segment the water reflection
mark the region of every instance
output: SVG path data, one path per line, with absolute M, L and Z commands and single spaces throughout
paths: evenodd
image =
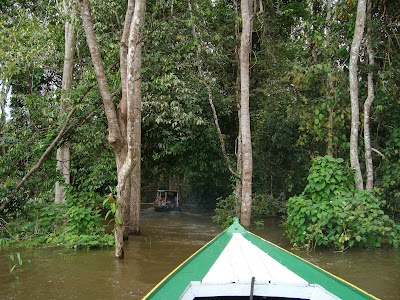
M 151 209 L 143 211 L 141 229 L 143 235 L 131 237 L 125 247 L 125 260 L 114 260 L 114 249 L 87 252 L 53 248 L 45 249 L 25 250 L 21 252 L 24 264 L 22 270 L 17 269 L 9 274 L 8 254 L 4 251 L 0 253 L 0 299 L 141 299 L 155 284 L 198 249 L 221 231 L 219 227 L 211 221 L 211 212 L 195 209 L 185 208 L 182 212 L 158 213 Z M 337 253 L 327 250 L 319 250 L 310 253 L 300 252 L 296 254 L 353 283 L 383 299 L 400 299 L 400 251 L 389 249 L 367 250 L 353 250 L 342 253 Z M 266 219 L 264 229 L 250 228 L 253 232 L 285 248 L 290 249 L 288 242 L 282 235 L 280 219 Z M 31 267 L 26 261 L 31 260 Z

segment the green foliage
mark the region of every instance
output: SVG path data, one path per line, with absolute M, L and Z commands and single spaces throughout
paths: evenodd
M 254 224 L 257 226 L 255 227 L 262 228 L 264 227 L 264 220 L 256 220 L 258 221 L 254 221 Z
M 14 254 L 9 254 L 9 272 L 12 273 L 13 273 L 17 266 L 18 267 L 21 269 L 23 266 L 23 261 L 20 253 L 18 252 L 16 252 L 14 257 Z
M 263 195 L 254 195 L 252 202 L 252 217 L 261 218 L 267 216 L 275 216 L 284 212 L 284 206 L 283 197 L 275 198 L 270 195 Z M 219 224 L 224 228 L 228 227 L 232 224 L 234 216 L 236 218 L 236 196 L 233 194 L 231 194 L 226 197 L 222 197 L 217 199 L 217 203 L 215 211 L 215 215 L 213 217 L 213 221 Z M 258 226 L 263 226 L 263 220 L 256 220 L 255 223 Z
M 68 202 L 63 205 L 52 203 L 54 201 L 50 195 L 29 199 L 20 209 L 21 218 L 13 218 L 8 221 L 3 220 L 0 229 L 0 249 L 12 246 L 29 246 L 27 247 L 42 245 L 63 245 L 67 247 L 77 247 L 90 248 L 97 247 L 112 246 L 114 242 L 113 236 L 104 232 L 104 228 L 100 221 L 101 196 L 92 192 L 86 193 L 80 193 L 74 192 L 70 187 L 67 194 Z
M 252 217 L 259 218 L 267 216 L 273 216 L 282 215 L 285 211 L 284 198 L 282 194 L 280 197 L 275 197 L 269 194 L 255 194 L 252 199 Z
M 398 246 L 400 241 L 400 227 L 393 222 L 384 212 L 381 208 L 384 202 L 368 191 L 357 191 L 353 188 L 351 174 L 343 164 L 343 160 L 326 156 L 314 158 L 311 168 L 307 186 L 301 195 L 292 197 L 287 201 L 287 218 L 284 224 L 286 233 L 292 243 L 296 246 L 303 246 L 310 250 L 318 246 L 328 246 L 340 250 L 355 246 L 372 247 L 378 247 L 388 245 Z
M 215 214 L 213 217 L 213 221 L 221 225 L 222 228 L 227 228 L 232 224 L 233 220 L 233 218 L 237 216 L 236 211 L 236 197 L 234 194 L 230 194 L 230 195 L 224 198 L 221 198 L 217 199 L 217 203 L 215 211 L 214 210 Z
M 399 189 L 400 175 L 400 128 L 396 128 L 390 132 L 390 138 L 387 139 L 386 144 L 386 148 L 384 152 L 385 158 L 382 162 L 382 166 L 378 170 L 379 177 L 376 183 L 378 190 L 380 196 L 384 199 L 386 199 L 385 210 L 394 218 L 398 218 L 400 215 L 400 193 Z
M 70 246 L 76 247 L 84 247 L 89 248 L 103 246 L 109 246 L 113 245 L 113 237 L 110 235 L 105 233 L 104 226 L 100 223 L 101 217 L 101 204 L 103 197 L 93 191 L 85 192 L 79 192 L 70 187 L 69 186 L 67 196 L 67 209 L 66 214 L 68 221 L 64 234 L 55 237 L 51 236 L 48 241 L 60 243 L 61 242 L 65 243 Z

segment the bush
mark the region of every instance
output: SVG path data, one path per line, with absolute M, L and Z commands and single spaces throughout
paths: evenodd
M 255 194 L 252 200 L 252 216 L 256 218 L 261 218 L 267 216 L 275 216 L 283 214 L 285 211 L 284 199 L 283 195 L 276 198 L 269 194 Z
M 225 198 L 221 198 L 223 197 L 217 199 L 217 203 L 215 211 L 215 215 L 213 217 L 213 221 L 219 224 L 221 224 L 222 228 L 226 228 L 230 226 L 233 222 L 233 218 L 237 216 L 236 211 L 236 195 L 232 194 Z
M 106 246 L 112 246 L 114 243 L 114 235 L 106 234 L 103 226 L 100 221 L 101 220 L 100 211 L 102 197 L 98 194 L 94 192 L 75 192 L 71 186 L 67 188 L 67 203 L 61 205 L 53 203 L 53 193 L 42 194 L 42 196 L 30 199 L 21 207 L 23 217 L 15 218 L 8 220 L 0 219 L 0 249 L 11 246 L 34 246 L 47 244 L 50 245 L 63 245 L 67 247 L 84 248 L 90 248 Z
M 329 246 L 342 251 L 348 247 L 357 246 L 378 247 L 389 244 L 396 247 L 399 245 L 400 233 L 399 226 L 385 214 L 381 208 L 385 203 L 368 191 L 356 191 L 353 186 L 351 173 L 348 168 L 343 166 L 343 160 L 327 156 L 314 159 L 311 168 L 307 186 L 301 195 L 290 198 L 287 203 L 287 218 L 284 224 L 286 233 L 292 243 L 296 246 L 303 246 L 310 250 L 318 246 Z

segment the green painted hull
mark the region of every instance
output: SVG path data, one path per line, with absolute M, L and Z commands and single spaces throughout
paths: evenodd
M 239 233 L 248 241 L 260 249 L 282 265 L 311 284 L 320 286 L 330 293 L 340 299 L 347 300 L 370 299 L 378 299 L 371 295 L 351 284 L 335 276 L 312 264 L 285 250 L 247 231 L 236 221 L 230 227 L 215 238 L 195 253 L 166 277 L 142 299 L 180 299 L 181 296 L 187 289 L 191 282 L 198 282 L 202 280 L 212 267 L 232 238 L 234 234 Z

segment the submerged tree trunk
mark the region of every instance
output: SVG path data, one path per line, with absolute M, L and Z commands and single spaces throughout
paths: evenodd
M 64 62 L 62 82 L 62 89 L 60 109 L 60 120 L 66 114 L 69 108 L 67 96 L 72 84 L 73 76 L 73 69 L 74 63 L 73 61 L 75 45 L 75 36 L 73 24 L 76 14 L 74 6 L 75 4 L 75 0 L 64 0 L 64 10 L 67 17 L 65 24 L 65 39 Z M 70 183 L 70 148 L 69 143 L 65 143 L 57 149 L 56 157 L 57 161 L 57 168 L 63 176 L 65 185 Z M 64 203 L 66 200 L 64 186 L 60 182 L 56 182 L 55 187 L 55 203 Z
M 358 153 L 359 123 L 360 123 L 359 110 L 358 87 L 358 63 L 360 46 L 363 36 L 366 14 L 366 0 L 359 0 L 358 3 L 356 21 L 354 35 L 351 47 L 350 55 L 349 72 L 350 93 L 351 107 L 351 116 L 352 114 L 351 123 L 350 148 L 350 159 L 351 167 L 354 171 L 355 185 L 357 189 L 362 190 L 363 188 L 363 180 L 360 165 Z
M 242 0 L 240 5 L 241 9 L 242 27 L 240 55 L 240 82 L 241 90 L 240 113 L 241 120 L 240 124 L 242 143 L 242 194 L 241 217 L 241 223 L 245 226 L 250 226 L 252 203 L 252 167 L 253 169 L 250 121 L 249 96 L 250 74 L 249 64 L 250 60 L 251 23 L 251 1 L 246 0 Z
M 371 142 L 370 125 L 370 113 L 372 104 L 374 100 L 374 70 L 373 72 L 374 64 L 374 52 L 371 44 L 371 24 L 368 24 L 369 26 L 367 30 L 366 43 L 368 58 L 369 71 L 367 80 L 368 92 L 366 101 L 364 103 L 364 136 L 366 168 L 366 190 L 371 190 L 374 186 L 374 175 L 373 171 L 372 150 Z M 370 0 L 368 3 L 368 21 L 371 21 L 371 15 L 372 3 Z

